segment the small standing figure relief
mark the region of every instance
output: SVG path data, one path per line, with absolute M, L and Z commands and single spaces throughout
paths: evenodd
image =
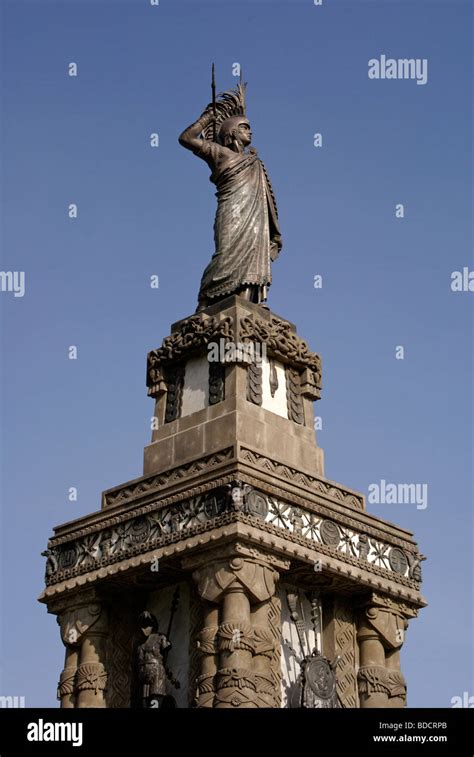
M 293 532 L 298 535 L 302 534 L 303 522 L 302 512 L 299 508 L 293 507 L 291 511 L 291 523 L 293 527 Z
M 145 610 L 139 617 L 139 626 L 143 635 L 147 639 L 138 646 L 137 653 L 138 676 L 141 687 L 141 707 L 146 708 L 172 708 L 176 706 L 174 698 L 166 694 L 166 682 L 167 678 L 177 688 L 179 688 L 179 682 L 175 680 L 166 666 L 166 658 L 172 646 L 166 635 L 158 631 L 158 623 L 154 615 Z
M 56 549 L 52 548 L 53 549 L 47 549 L 40 554 L 48 559 L 46 561 L 45 572 L 45 579 L 46 581 L 53 575 L 58 571 L 58 566 L 57 553 Z
M 369 542 L 367 534 L 360 534 L 358 539 L 359 559 L 367 559 L 369 551 Z

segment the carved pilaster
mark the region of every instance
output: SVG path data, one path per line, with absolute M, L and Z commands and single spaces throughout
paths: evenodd
M 357 642 L 357 629 L 353 603 L 347 596 L 337 594 L 333 596 L 326 594 L 324 601 L 323 628 L 323 638 L 322 647 L 327 658 L 333 660 L 338 657 L 336 686 L 340 705 L 345 708 L 359 708 L 359 703 L 357 677 L 357 671 L 359 667 L 359 650 Z
M 106 654 L 107 666 L 107 708 L 127 708 L 131 706 L 132 700 L 132 677 L 134 641 L 136 637 L 136 619 L 142 606 L 134 597 L 132 601 L 114 601 L 111 605 L 109 612 L 109 632 L 107 640 L 107 650 Z

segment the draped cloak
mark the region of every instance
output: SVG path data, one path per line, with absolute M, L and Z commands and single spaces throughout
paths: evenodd
M 217 209 L 214 225 L 215 252 L 202 277 L 199 295 L 200 300 L 218 297 L 235 292 L 247 285 L 259 285 L 265 291 L 271 282 L 271 261 L 275 260 L 281 248 L 281 240 L 276 205 L 270 183 L 264 166 L 253 149 L 246 153 L 236 153 L 214 142 L 204 140 L 196 154 L 208 163 L 212 171 L 210 181 L 216 185 Z M 224 157 L 224 165 L 219 166 L 219 160 Z

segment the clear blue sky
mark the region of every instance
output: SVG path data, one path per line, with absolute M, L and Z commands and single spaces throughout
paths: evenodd
M 15 0 L 2 3 L 2 270 L 26 271 L 26 295 L 0 294 L 2 313 L 2 641 L 0 694 L 25 695 L 28 706 L 55 706 L 55 689 L 64 654 L 56 622 L 36 600 L 43 585 L 44 561 L 40 554 L 54 525 L 99 509 L 102 490 L 140 475 L 153 407 L 145 388 L 145 353 L 160 344 L 172 322 L 193 312 L 201 273 L 211 255 L 215 200 L 207 166 L 177 144 L 178 135 L 210 101 L 210 62 L 215 60 L 219 90 L 235 85 L 231 65 L 239 61 L 248 84 L 248 111 L 257 148 L 270 173 L 278 202 L 284 247 L 274 268 L 269 303 L 273 310 L 296 323 L 300 333 L 323 358 L 324 394 L 316 409 L 324 423 L 318 439 L 325 450 L 328 477 L 366 493 L 370 483 L 380 481 L 428 483 L 429 499 L 426 511 L 411 505 L 369 505 L 369 511 L 414 531 L 426 561 L 423 591 L 430 604 L 410 626 L 402 655 L 411 706 L 450 706 L 451 697 L 474 692 L 472 673 L 472 293 L 450 291 L 451 271 L 472 267 L 470 213 L 472 199 L 470 2 L 326 0 L 321 8 L 310 2 L 166 2 L 59 2 Z M 368 59 L 381 56 L 428 58 L 428 83 L 368 80 Z M 405 204 L 405 219 L 395 219 L 395 203 Z M 78 63 L 78 78 L 66 76 L 70 61 Z M 159 132 L 159 149 L 149 147 L 150 132 Z M 77 202 L 78 220 L 69 220 L 66 209 Z M 160 275 L 159 291 L 148 287 L 151 274 Z M 68 361 L 68 346 L 77 345 L 78 361 Z M 313 147 L 313 133 L 323 133 L 323 148 Z M 78 502 L 67 501 L 70 486 L 78 487 Z M 395 360 L 396 345 L 405 347 L 405 360 Z M 313 289 L 314 275 L 323 275 L 323 289 Z

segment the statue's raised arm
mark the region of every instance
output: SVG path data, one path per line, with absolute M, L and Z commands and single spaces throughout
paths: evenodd
M 179 138 L 179 143 L 207 162 L 211 170 L 210 180 L 216 185 L 218 206 L 214 226 L 215 251 L 203 275 L 198 300 L 198 311 L 231 294 L 238 294 L 258 304 L 266 300 L 267 290 L 271 283 L 271 261 L 275 260 L 282 246 L 275 197 L 264 166 L 254 149 L 248 149 L 252 138 L 250 124 L 245 114 L 245 87 L 241 82 L 235 90 L 221 94 L 218 100 L 208 106 L 198 120 L 185 129 Z

